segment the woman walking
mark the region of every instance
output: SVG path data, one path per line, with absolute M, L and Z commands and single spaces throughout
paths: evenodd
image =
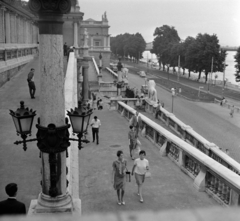
M 118 152 L 117 150 L 117 155 L 118 159 L 113 162 L 112 181 L 114 189 L 117 191 L 118 201 L 118 205 L 125 205 L 125 203 L 123 199 L 125 191 L 125 186 L 126 180 L 125 176 L 127 169 L 127 162 L 123 157 L 123 151 L 119 150 Z
M 135 176 L 136 182 L 138 186 L 138 191 L 137 193 L 140 197 L 140 202 L 143 203 L 142 188 L 143 182 L 144 184 L 145 176 L 146 173 L 149 169 L 149 163 L 147 159 L 145 159 L 146 153 L 144 150 L 141 150 L 139 153 L 140 158 L 135 159 L 134 164 L 132 170 L 132 176 L 135 172 Z

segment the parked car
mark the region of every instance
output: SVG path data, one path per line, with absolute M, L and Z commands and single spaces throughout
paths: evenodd
M 142 77 L 146 77 L 146 73 L 143 71 L 139 71 L 138 74 Z

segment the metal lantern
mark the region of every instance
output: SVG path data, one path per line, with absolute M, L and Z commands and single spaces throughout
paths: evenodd
M 91 142 L 86 139 L 82 139 L 82 135 L 87 132 L 87 130 L 89 123 L 91 115 L 93 111 L 92 109 L 79 108 L 75 108 L 75 110 L 71 109 L 71 111 L 66 111 L 68 112 L 67 115 L 69 116 L 73 130 L 73 133 L 76 133 L 78 137 L 78 148 L 81 149 L 82 147 L 82 142 L 87 143 Z M 76 141 L 76 139 L 70 138 L 68 139 L 71 140 Z
M 92 113 L 92 109 L 88 110 L 84 110 L 77 108 L 74 109 L 76 110 L 71 109 L 71 111 L 66 111 L 68 112 L 67 115 L 69 116 L 73 130 L 73 133 L 82 134 L 86 132 L 89 124 L 90 117 Z
M 20 103 L 20 108 L 18 108 L 15 112 L 11 110 L 10 111 L 10 115 L 12 116 L 14 124 L 16 128 L 17 134 L 24 135 L 31 134 L 31 130 L 34 118 L 36 114 L 36 111 L 30 110 L 29 109 L 24 107 L 24 103 L 22 100 Z

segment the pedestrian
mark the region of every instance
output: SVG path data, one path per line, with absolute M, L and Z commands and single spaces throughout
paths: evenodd
M 64 48 L 64 56 L 67 56 L 67 51 L 68 47 L 66 41 L 64 44 L 63 50 Z
M 35 97 L 35 95 L 34 97 L 36 89 L 34 81 L 34 75 L 35 69 L 33 68 L 31 68 L 30 72 L 29 72 L 27 80 L 28 82 L 29 90 L 31 99 L 34 99 Z
M 233 119 L 234 113 L 234 106 L 233 104 L 230 110 L 230 115 Z
M 142 121 L 140 115 L 139 117 L 139 113 L 137 110 L 134 116 L 133 115 L 131 122 L 132 120 L 131 124 L 135 129 L 136 135 L 136 139 L 138 136 L 139 128 L 143 127 L 142 126 Z
M 134 164 L 132 170 L 132 175 L 135 174 L 135 177 L 138 188 L 138 192 L 137 193 L 140 198 L 140 202 L 143 203 L 142 186 L 145 180 L 145 175 L 146 173 L 149 169 L 149 163 L 147 159 L 145 159 L 146 153 L 144 150 L 141 150 L 139 153 L 139 158 L 135 159 Z
M 117 191 L 118 202 L 118 205 L 125 205 L 125 203 L 123 199 L 124 198 L 126 179 L 127 166 L 127 162 L 124 158 L 123 155 L 123 151 L 119 150 L 118 152 L 117 150 L 117 155 L 118 159 L 113 162 L 112 167 L 113 165 L 112 176 L 112 181 L 114 189 Z
M 158 100 L 156 109 L 155 118 L 158 119 L 158 116 L 160 112 L 161 106 L 161 104 L 159 100 Z
M 135 149 L 137 145 L 137 141 L 136 134 L 134 130 L 134 127 L 131 125 L 129 126 L 130 130 L 128 133 L 129 145 L 130 156 L 132 160 L 134 160 L 132 154 L 133 149 Z
M 95 142 L 95 136 L 96 138 L 97 146 L 99 143 L 99 129 L 101 125 L 101 123 L 99 119 L 98 120 L 97 116 L 94 116 L 94 120 L 93 118 L 91 122 L 92 130 L 93 142 Z
M 103 104 L 102 99 L 100 99 L 98 105 L 98 110 L 102 110 L 103 108 Z
M 5 190 L 8 196 L 9 196 L 8 199 L 0 202 L 0 216 L 3 215 L 17 215 L 26 214 L 26 209 L 25 204 L 21 202 L 16 199 L 18 188 L 16 183 L 9 183 L 5 188 Z

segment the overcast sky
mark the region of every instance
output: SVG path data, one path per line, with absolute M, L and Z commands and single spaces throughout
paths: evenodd
M 240 46 L 240 0 L 79 0 L 80 11 L 84 13 L 84 20 L 91 18 L 95 20 L 101 20 L 102 15 L 106 10 L 110 28 L 109 33 L 113 36 L 120 34 L 128 33 L 132 34 L 137 32 L 141 33 L 146 42 L 150 42 L 154 39 L 153 35 L 155 28 L 164 25 L 174 26 L 178 33 L 180 38 L 184 39 L 188 36 L 196 37 L 198 33 L 216 34 L 218 37 L 221 45 Z

